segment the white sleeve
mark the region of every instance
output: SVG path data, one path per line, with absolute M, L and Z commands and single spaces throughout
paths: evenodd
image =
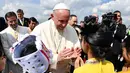
M 40 26 L 36 26 L 30 34 L 32 34 L 30 35 L 40 36 L 40 31 L 41 31 L 39 27 Z

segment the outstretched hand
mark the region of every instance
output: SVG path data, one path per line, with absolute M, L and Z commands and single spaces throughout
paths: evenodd
M 65 48 L 60 52 L 59 51 L 58 57 L 58 61 L 61 61 L 71 59 L 71 55 L 73 54 L 73 49 Z
M 76 49 L 72 48 L 71 49 L 69 48 L 64 48 L 58 55 L 58 61 L 66 60 L 71 59 L 77 59 L 75 58 L 80 57 L 81 53 L 80 55 L 81 52 L 81 49 L 79 48 L 74 48 Z

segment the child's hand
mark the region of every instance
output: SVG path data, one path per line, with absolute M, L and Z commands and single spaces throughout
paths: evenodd
M 75 59 L 75 65 L 74 63 L 75 68 L 77 68 L 83 65 L 84 65 L 84 63 L 81 57 L 77 57 L 76 61 Z

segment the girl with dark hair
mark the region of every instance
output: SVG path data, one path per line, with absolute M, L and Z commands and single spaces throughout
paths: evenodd
M 122 53 L 124 58 L 126 62 L 122 69 L 122 72 L 118 72 L 121 73 L 130 73 L 130 36 L 126 36 L 128 37 L 123 41 L 122 47 L 123 46 L 122 48 L 123 52 Z
M 82 45 L 83 51 L 87 54 L 88 58 L 88 60 L 86 60 L 85 64 L 80 67 L 75 69 L 74 72 L 75 73 L 114 73 L 114 67 L 112 63 L 106 60 L 105 59 L 105 58 L 111 49 L 110 48 L 111 44 L 113 40 L 113 33 L 109 31 L 105 30 L 104 31 L 105 27 L 103 27 L 99 30 L 101 31 L 97 31 L 96 33 L 93 33 L 89 35 L 87 33 L 83 33 Z M 78 59 L 78 58 L 75 60 L 81 60 L 77 62 L 82 62 L 81 58 Z M 85 32 L 87 31 L 82 31 Z

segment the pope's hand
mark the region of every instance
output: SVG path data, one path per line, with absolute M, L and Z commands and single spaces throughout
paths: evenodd
M 73 54 L 74 50 L 73 49 L 65 48 L 60 52 L 58 54 L 58 61 L 62 61 L 66 60 L 71 59 L 71 55 Z

